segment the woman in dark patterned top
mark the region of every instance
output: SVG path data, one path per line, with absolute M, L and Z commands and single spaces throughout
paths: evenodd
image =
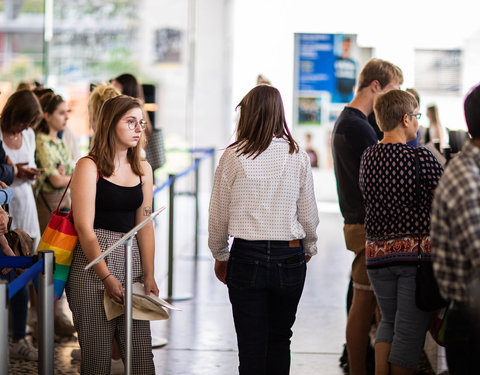
M 365 150 L 360 164 L 360 186 L 364 197 L 366 210 L 365 226 L 366 232 L 366 254 L 367 270 L 382 314 L 382 318 L 377 331 L 375 348 L 376 366 L 376 374 L 413 374 L 418 363 L 424 344 L 425 336 L 432 314 L 424 312 L 416 307 L 415 301 L 417 250 L 419 234 L 421 235 L 421 250 L 428 258 L 430 254 L 430 210 L 434 190 L 444 169 L 427 148 L 418 148 L 420 189 L 417 198 L 415 160 L 415 149 L 405 143 L 415 138 L 418 127 L 418 104 L 413 95 L 401 90 L 392 90 L 378 98 L 374 105 L 375 116 L 385 136 L 381 142 Z

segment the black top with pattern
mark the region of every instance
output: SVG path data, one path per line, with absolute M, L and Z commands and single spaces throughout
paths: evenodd
M 383 240 L 401 237 L 407 235 L 416 236 L 419 232 L 423 235 L 428 235 L 430 227 L 430 211 L 433 196 L 432 192 L 436 187 L 443 172 L 443 167 L 429 150 L 423 147 L 418 148 L 420 171 L 420 200 L 416 196 L 415 155 L 414 148 L 402 143 L 380 143 L 366 149 L 362 156 L 360 167 L 360 186 L 364 198 L 366 211 L 365 226 L 367 240 Z

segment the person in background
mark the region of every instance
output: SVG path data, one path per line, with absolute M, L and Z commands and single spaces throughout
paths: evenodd
M 381 94 L 393 89 L 398 89 L 403 80 L 403 75 L 400 69 L 391 63 L 380 59 L 372 59 L 365 65 L 360 74 L 357 91 L 351 103 L 346 106 L 336 121 L 332 135 L 332 150 L 337 188 L 341 213 L 344 219 L 344 231 L 346 247 L 355 253 L 355 258 L 352 265 L 353 297 L 347 320 L 346 335 L 350 375 L 366 374 L 366 356 L 369 339 L 369 333 L 376 306 L 376 300 L 367 274 L 365 262 L 365 232 L 364 225 L 365 211 L 364 202 L 359 184 L 359 170 L 361 155 L 365 149 L 377 143 L 378 139 L 375 131 L 368 121 L 368 117 L 373 111 L 373 104 L 376 97 Z
M 480 85 L 476 85 L 467 95 L 464 102 L 464 110 L 467 127 L 472 139 L 464 145 L 460 154 L 451 160 L 436 189 L 432 207 L 431 228 L 433 269 L 442 297 L 451 302 L 447 320 L 445 335 L 445 343 L 448 367 L 451 375 L 475 374 L 478 370 L 478 356 L 480 352 L 480 322 L 478 318 L 480 313 L 480 280 L 480 217 L 478 213 L 480 209 Z
M 432 315 L 417 308 L 415 299 L 416 279 L 416 272 L 418 260 L 419 232 L 421 244 L 422 259 L 430 259 L 430 239 L 429 235 L 430 213 L 433 192 L 443 171 L 443 167 L 429 150 L 423 147 L 418 149 L 419 183 L 416 179 L 415 147 L 407 146 L 406 142 L 415 138 L 418 127 L 418 104 L 414 96 L 402 90 L 392 90 L 376 98 L 374 105 L 375 116 L 384 135 L 380 143 L 367 148 L 362 155 L 359 178 L 366 209 L 365 223 L 366 237 L 366 264 L 368 275 L 381 311 L 381 320 L 377 329 L 375 347 L 375 375 L 404 374 L 414 374 L 424 347 L 425 337 Z M 417 194 L 417 183 L 421 186 Z
M 1 147 L 0 158 L 2 165 L 7 164 L 8 169 L 14 169 L 14 177 L 12 182 L 4 173 L 0 173 L 0 180 L 10 182 L 14 194 L 9 203 L 9 212 L 12 217 L 11 230 L 18 228 L 25 230 L 34 240 L 36 245 L 40 238 L 40 233 L 35 202 L 31 185 L 40 173 L 40 170 L 36 168 L 34 160 L 35 142 L 35 135 L 31 128 L 42 118 L 42 111 L 37 98 L 30 90 L 21 90 L 12 94 L 8 99 L 2 111 L 0 118 L 0 124 L 1 130 L 0 137 L 5 148 Z M 34 361 L 38 360 L 38 351 L 26 337 L 27 316 L 29 295 L 27 286 L 23 286 L 10 300 L 10 307 L 13 326 L 12 340 L 9 346 L 9 353 L 12 358 Z M 0 247 L 4 256 L 15 256 L 4 236 L 6 229 L 3 224 L 8 221 L 8 214 L 0 207 Z M 15 270 L 2 269 L 1 278 L 12 282 L 16 277 Z M 5 152 L 7 152 L 9 161 L 14 164 L 8 164 Z M 0 186 L 4 188 L 8 186 L 1 181 Z
M 141 144 L 146 123 L 143 117 L 142 102 L 129 96 L 122 95 L 107 100 L 100 111 L 94 142 L 88 157 L 80 159 L 75 169 L 71 185 L 74 222 L 80 240 L 74 251 L 72 264 L 66 287 L 67 297 L 77 331 L 81 352 L 81 374 L 110 374 L 112 343 L 114 337 L 120 345 L 123 358 L 125 354 L 124 314 L 108 321 L 104 309 L 104 293 L 121 305 L 124 299 L 125 257 L 124 250 L 120 247 L 91 268 L 85 272 L 85 266 L 151 214 L 153 185 L 151 165 L 140 157 Z M 133 239 L 132 282 L 144 282 L 146 295 L 159 293 L 154 277 L 154 257 L 155 249 L 153 223 L 149 221 Z M 132 354 L 132 369 L 134 374 L 155 375 L 151 342 L 150 321 L 132 320 L 133 343 Z
M 112 85 L 99 84 L 95 86 L 93 90 L 90 94 L 88 102 L 88 107 L 89 123 L 91 127 L 94 132 L 96 131 L 99 114 L 101 108 L 104 102 L 109 99 L 118 96 L 122 94 L 117 88 Z
M 261 74 L 260 73 L 257 77 L 257 82 L 256 80 L 257 85 L 261 85 L 262 84 L 267 85 L 271 85 L 271 81 L 267 78 Z
M 306 139 L 305 146 L 305 150 L 307 153 L 310 159 L 312 169 L 313 168 L 317 168 L 318 166 L 318 157 L 317 152 L 313 149 L 312 144 L 312 137 L 310 133 L 305 134 L 305 141 Z
M 420 133 L 420 127 L 419 127 L 416 133 L 416 135 L 415 139 L 408 141 L 407 140 L 407 145 L 414 147 L 418 147 L 419 143 Z M 408 88 L 404 91 L 408 92 L 414 96 L 418 104 L 418 105 L 420 109 L 420 99 L 419 94 L 416 89 L 412 88 Z
M 20 90 L 12 94 L 7 101 L 0 118 L 0 125 L 1 129 L 0 138 L 3 143 L 4 149 L 9 159 L 16 165 L 17 171 L 12 186 L 14 195 L 9 204 L 9 210 L 12 217 L 11 229 L 21 228 L 34 239 L 34 249 L 38 244 L 41 236 L 34 194 L 32 188 L 33 183 L 41 173 L 40 169 L 36 168 L 35 159 L 35 134 L 32 128 L 39 122 L 43 114 L 38 99 L 30 90 Z
M 68 119 L 66 104 L 62 97 L 51 92 L 47 92 L 39 99 L 45 116 L 35 128 L 36 138 L 35 159 L 37 166 L 44 169 L 36 184 L 37 195 L 36 200 L 40 229 L 43 233 L 50 219 L 52 211 L 56 209 L 73 173 L 74 165 L 71 154 L 64 142 L 58 136 L 58 132 L 64 130 Z M 67 315 L 58 308 L 58 301 L 55 301 L 55 335 L 71 337 L 75 330 Z M 60 207 L 61 210 L 69 211 L 71 207 L 69 190 L 67 191 Z
M 215 260 L 215 273 L 218 279 L 227 285 L 232 307 L 239 352 L 239 371 L 240 375 L 261 374 L 288 375 L 290 366 L 290 341 L 297 308 L 303 289 L 306 273 L 306 264 L 317 251 L 317 239 L 316 230 L 319 221 L 309 157 L 305 151 L 299 149 L 286 124 L 282 100 L 278 89 L 267 85 L 259 85 L 252 89 L 239 103 L 240 115 L 236 132 L 236 141 L 225 150 L 216 169 L 209 214 L 209 247 Z M 229 236 L 234 237 L 232 248 L 229 252 Z
M 332 102 L 341 103 L 347 103 L 353 99 L 357 73 L 357 65 L 355 61 L 351 56 L 352 42 L 350 37 L 347 36 L 342 39 L 341 54 L 335 57 L 334 66 L 334 74 L 336 81 L 336 91 L 332 95 Z
M 44 113 L 44 117 L 40 123 L 35 127 L 36 135 L 36 148 L 35 157 L 37 166 L 44 169 L 42 174 L 37 183 L 38 194 L 36 199 L 40 228 L 42 234 L 50 219 L 51 213 L 57 206 L 68 183 L 73 172 L 74 164 L 70 153 L 66 145 L 58 136 L 58 132 L 64 130 L 68 117 L 66 104 L 61 96 L 50 93 L 46 93 L 39 99 Z M 70 210 L 70 203 L 69 194 L 66 194 L 60 209 Z
M 141 100 L 145 104 L 145 100 L 142 88 L 138 81 L 134 75 L 127 73 L 125 73 L 118 76 L 112 80 L 112 85 L 120 91 L 123 95 L 127 95 Z M 145 134 L 148 140 L 148 138 L 152 132 L 152 126 L 149 119 L 148 115 L 142 105 L 142 109 L 146 112 L 144 116 L 147 123 L 147 127 L 145 131 Z
M 439 145 L 437 149 L 441 152 L 449 143 L 448 134 L 443 126 L 440 122 L 438 110 L 437 106 L 433 104 L 427 107 L 427 118 L 429 119 L 428 138 L 429 138 L 426 143 L 429 141 L 433 142 L 435 145 Z

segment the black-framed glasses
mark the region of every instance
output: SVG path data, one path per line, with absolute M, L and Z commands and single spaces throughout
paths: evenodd
M 416 117 L 416 118 L 418 121 L 421 117 L 421 113 L 407 113 L 408 116 L 412 116 Z
M 129 129 L 134 131 L 139 124 L 142 131 L 146 129 L 147 125 L 147 122 L 144 120 L 137 121 L 136 119 L 131 119 L 131 118 L 124 121 L 126 122 Z

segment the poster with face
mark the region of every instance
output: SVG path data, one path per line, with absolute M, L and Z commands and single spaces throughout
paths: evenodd
M 308 94 L 309 96 L 312 92 L 321 93 L 330 93 L 330 102 L 337 103 L 347 103 L 352 100 L 355 88 L 357 76 L 358 56 L 358 49 L 356 43 L 356 36 L 347 34 L 295 34 L 295 73 L 296 89 L 299 95 Z

